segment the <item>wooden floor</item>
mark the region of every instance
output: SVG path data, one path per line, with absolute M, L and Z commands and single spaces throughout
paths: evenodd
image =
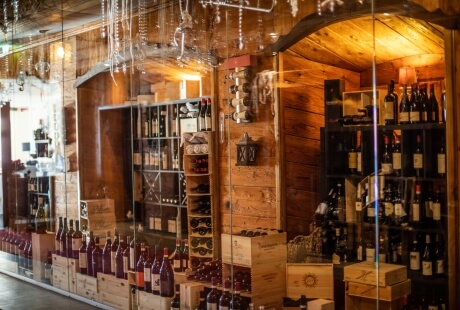
M 0 310 L 11 310 L 9 309 L 20 310 L 22 309 L 27 310 L 55 309 L 78 310 L 100 309 L 85 303 L 46 289 L 38 286 L 2 273 L 0 273 Z

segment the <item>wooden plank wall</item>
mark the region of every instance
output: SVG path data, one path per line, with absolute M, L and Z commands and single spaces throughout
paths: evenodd
M 249 229 L 258 227 L 271 228 L 277 228 L 276 168 L 278 164 L 275 157 L 276 147 L 274 125 L 274 118 L 271 104 L 258 105 L 259 112 L 251 124 L 239 124 L 232 120 L 225 120 L 225 128 L 226 138 L 225 143 L 219 145 L 219 173 L 220 191 L 221 233 L 227 233 L 233 232 L 237 233 L 243 229 Z M 246 131 L 252 139 L 258 143 L 257 166 L 235 166 L 236 160 L 236 144 L 243 136 Z M 234 96 L 228 94 L 228 88 L 235 83 L 231 80 L 225 80 L 224 76 L 234 70 L 228 71 L 221 65 L 218 75 L 218 109 L 216 116 L 221 112 L 227 114 L 234 111 L 234 108 L 228 108 L 226 99 Z M 258 57 L 258 66 L 253 68 L 253 72 L 260 72 L 264 70 L 273 70 L 273 57 Z
M 284 198 L 286 217 L 286 228 L 289 240 L 298 235 L 309 235 L 309 224 L 313 221 L 315 209 L 323 197 L 319 196 L 321 183 L 320 172 L 320 128 L 324 126 L 324 80 L 345 78 L 345 87 L 346 91 L 359 90 L 359 73 L 309 61 L 289 51 L 281 54 L 280 65 L 284 78 L 282 83 L 280 105 L 282 128 L 281 141 L 284 152 L 285 188 L 280 189 Z

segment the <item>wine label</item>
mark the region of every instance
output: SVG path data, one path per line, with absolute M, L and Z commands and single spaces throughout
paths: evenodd
M 141 154 L 138 152 L 134 152 L 133 155 L 133 161 L 134 165 L 141 165 Z
M 432 262 L 430 261 L 423 261 L 422 264 L 422 274 L 426 276 L 432 276 L 433 274 L 432 266 Z
M 394 102 L 392 101 L 385 101 L 385 107 L 384 119 L 387 120 L 394 120 Z
M 395 170 L 401 170 L 401 153 L 394 153 L 392 154 L 393 168 Z
M 150 153 L 149 151 L 145 151 L 143 154 L 144 166 L 149 166 L 150 164 Z
M 184 270 L 188 268 L 188 260 L 187 258 L 183 258 L 182 261 L 182 269 Z
M 438 310 L 439 309 L 438 305 L 428 305 L 428 310 Z
M 416 169 L 422 169 L 423 167 L 423 154 L 418 153 L 414 153 L 416 154 L 413 154 L 413 167 Z
M 205 121 L 205 125 L 207 130 L 212 130 L 212 123 L 211 118 L 210 116 L 206 116 Z
M 355 203 L 355 208 L 357 212 L 362 211 L 362 202 L 359 200 L 358 199 Z
M 419 252 L 415 252 L 411 251 L 410 254 L 410 269 L 413 270 L 420 270 L 420 254 Z
M 173 268 L 179 270 L 181 269 L 181 260 L 179 259 L 174 259 L 173 262 Z
M 409 114 L 409 118 L 411 123 L 416 123 L 420 122 L 420 113 L 417 111 L 414 112 L 416 113 L 411 113 Z
M 59 240 L 55 240 L 55 249 L 58 254 L 60 251 L 60 242 Z M 3 249 L 3 246 L 2 247 Z
M 367 216 L 370 217 L 375 217 L 375 208 L 370 206 L 369 206 L 367 210 Z
M 113 274 L 115 272 L 116 264 L 116 251 L 111 251 L 111 270 Z
M 129 258 L 127 257 L 123 257 L 123 271 L 124 273 L 128 273 L 129 267 Z
M 432 205 L 432 214 L 433 220 L 437 221 L 441 220 L 441 204 L 438 202 L 434 202 Z
M 130 253 L 129 264 L 129 268 L 130 270 L 134 270 L 135 268 L 135 256 L 134 249 L 131 249 Z
M 361 152 L 358 152 L 357 155 L 357 166 L 356 168 L 358 172 L 362 172 L 362 156 Z
M 160 275 L 158 274 L 154 274 L 152 273 L 151 281 L 152 285 L 152 291 L 159 291 L 160 289 Z
M 332 258 L 332 263 L 335 264 L 340 264 L 340 256 L 335 253 L 333 253 Z
M 217 303 L 211 303 L 207 302 L 207 310 L 217 310 L 218 306 L 217 308 Z
M 421 116 L 421 120 L 422 122 L 426 122 L 428 118 L 428 113 L 425 111 L 423 111 L 420 116 Z
M 443 274 L 444 272 L 444 260 L 440 259 L 435 261 L 436 271 L 435 269 L 436 274 Z
M 379 258 L 379 262 L 382 263 L 386 263 L 387 261 L 386 262 L 387 258 L 387 255 L 385 254 L 380 254 L 380 252 L 378 256 Z
M 417 203 L 413 203 L 412 206 L 412 220 L 415 221 L 420 221 L 420 205 Z
M 79 267 L 80 269 L 85 268 L 87 268 L 87 254 L 85 253 L 79 253 Z
M 144 282 L 150 282 L 151 280 L 151 269 L 149 268 L 144 268 L 143 274 L 144 280 Z
M 409 122 L 409 112 L 400 112 L 400 122 Z
M 445 154 L 437 154 L 437 170 L 438 174 L 445 174 L 446 171 L 445 166 L 446 159 Z
M 149 136 L 149 121 L 147 120 L 145 120 L 144 125 L 144 136 L 147 137 Z
M 219 306 L 219 310 L 229 310 L 229 307 L 225 306 Z
M 348 155 L 348 163 L 349 169 L 356 169 L 357 167 L 357 153 L 355 152 L 349 152 Z
M 76 238 L 72 239 L 72 251 L 79 251 L 79 250 L 82 245 L 82 239 L 80 238 Z
M 145 276 L 143 271 L 141 272 L 142 271 L 137 271 L 136 274 L 136 282 L 137 286 L 142 288 L 143 286 L 144 288 L 144 278 Z
M 375 249 L 373 248 L 366 248 L 366 261 L 373 262 L 375 261 Z
M 390 163 L 381 163 L 381 169 L 383 174 L 391 174 L 393 170 L 393 165 Z
M 153 219 L 156 219 L 152 216 L 150 216 L 149 219 L 149 229 L 154 230 L 155 228 L 155 220 Z
M 393 204 L 394 203 L 389 202 L 385 202 L 384 204 L 385 208 L 385 215 L 388 216 L 393 214 L 395 210 L 395 208 Z
M 358 261 L 362 261 L 363 259 L 363 249 L 361 245 L 359 245 L 357 249 L 357 259 Z

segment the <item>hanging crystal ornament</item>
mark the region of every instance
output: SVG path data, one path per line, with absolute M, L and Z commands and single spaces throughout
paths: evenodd
M 334 13 L 336 4 L 337 5 L 340 6 L 344 4 L 344 1 L 340 0 L 318 0 L 317 5 L 317 13 L 320 17 L 321 16 L 323 11 L 329 10 L 332 13 Z
M 262 14 L 263 13 L 259 12 L 257 14 L 257 51 L 263 51 L 265 47 L 264 44 L 264 33 L 265 35 L 264 28 L 264 23 L 263 19 Z M 259 7 L 259 1 L 261 0 L 258 0 L 257 4 Z
M 19 0 L 13 0 L 13 14 L 14 22 L 17 22 L 19 18 Z
M 137 44 L 136 59 L 138 60 L 137 67 L 139 71 L 143 74 L 145 74 L 144 65 L 145 54 L 144 49 L 147 43 L 147 34 L 146 11 L 146 5 L 145 0 L 138 0 L 138 29 L 137 40 L 139 44 Z
M 239 27 L 238 32 L 239 36 L 238 37 L 238 48 L 239 50 L 243 50 L 244 49 L 244 45 L 242 31 L 243 13 L 243 7 L 242 9 L 243 4 L 243 0 L 240 0 L 240 6 L 238 10 L 239 15 L 238 22 L 239 22 L 238 27 Z
M 119 15 L 118 0 L 114 0 L 114 17 L 113 15 L 115 31 L 114 36 L 115 44 L 114 48 L 113 55 L 114 66 L 113 71 L 117 73 L 119 72 L 119 58 L 120 46 L 119 25 Z
M 24 51 L 19 53 L 19 71 L 18 75 L 16 79 L 16 83 L 19 87 L 19 91 L 23 91 L 24 89 L 24 85 L 26 80 L 26 76 L 27 76 L 24 70 L 24 56 L 25 52 Z
M 45 79 L 46 74 L 48 73 L 50 69 L 50 65 L 45 59 L 45 51 L 44 49 L 46 44 L 42 44 L 40 47 L 40 59 L 34 66 L 40 77 L 40 78 Z M 46 41 L 46 34 L 48 30 L 39 30 L 41 37 L 42 41 Z
M 8 5 L 7 0 L 3 0 L 3 14 L 4 20 L 3 25 L 3 29 L 2 29 L 5 35 L 5 41 L 7 41 L 7 35 L 9 22 L 8 21 Z
M 105 38 L 106 36 L 106 11 L 105 6 L 106 0 L 101 0 L 101 38 Z
M 218 3 L 216 7 L 216 11 L 215 15 L 216 13 L 214 20 L 215 23 L 218 24 L 221 22 L 220 11 L 220 6 Z

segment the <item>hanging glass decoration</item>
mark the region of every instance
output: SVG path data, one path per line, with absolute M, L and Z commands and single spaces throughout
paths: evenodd
M 240 0 L 240 6 L 238 10 L 239 10 L 238 27 L 238 48 L 239 50 L 243 50 L 244 49 L 244 45 L 242 32 L 243 14 L 243 7 L 242 9 L 243 4 L 243 0 Z
M 106 0 L 101 0 L 101 38 L 105 38 L 106 36 L 106 15 L 105 4 Z
M 14 22 L 17 22 L 19 18 L 19 0 L 13 0 L 13 14 Z
M 46 44 L 42 44 L 40 47 L 40 60 L 34 65 L 35 69 L 38 73 L 41 79 L 45 79 L 46 75 L 49 71 L 50 69 L 50 65 L 45 59 L 45 52 L 44 47 L 45 49 Z M 41 38 L 42 36 L 42 41 L 46 41 L 46 36 L 47 30 L 40 30 Z

